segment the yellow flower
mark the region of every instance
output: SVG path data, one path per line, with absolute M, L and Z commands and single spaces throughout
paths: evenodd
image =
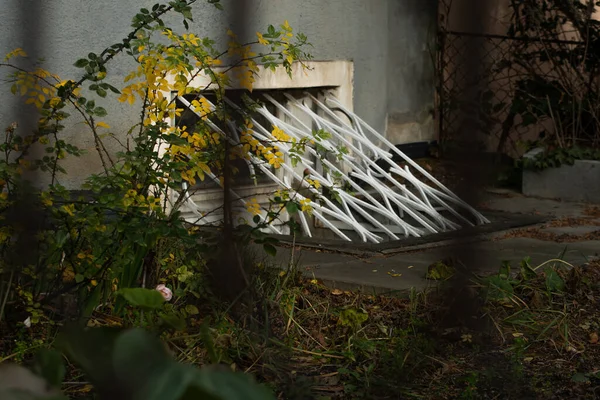
M 280 168 L 283 161 L 281 158 L 273 157 L 269 160 L 269 164 L 272 165 L 276 169 Z
M 252 214 L 255 215 L 259 215 L 261 211 L 260 205 L 258 203 L 255 197 L 252 199 L 246 203 L 247 211 Z
M 276 126 L 274 126 L 272 131 L 271 133 L 273 137 L 279 141 L 285 142 L 289 142 L 290 140 L 290 136 L 286 134 L 283 130 Z
M 208 115 L 211 111 L 211 107 L 206 98 L 202 97 L 198 100 L 192 100 L 191 104 L 193 111 L 194 111 L 200 114 L 202 119 L 206 120 Z
M 10 52 L 5 56 L 4 60 L 7 61 L 11 58 L 16 57 L 26 57 L 27 55 L 24 50 L 20 48 L 16 48 L 16 49 Z
M 204 60 L 207 65 L 212 66 L 218 66 L 222 65 L 222 60 L 218 59 L 214 59 L 208 56 L 207 56 L 205 60 Z
M 246 90 L 252 91 L 255 78 L 252 70 L 251 69 L 247 69 L 243 67 L 239 67 L 238 69 L 237 67 L 237 73 L 236 75 L 239 81 L 239 85 L 243 88 L 248 89 Z
M 264 39 L 263 35 L 259 32 L 256 33 L 256 34 L 258 38 L 258 42 L 263 45 L 267 45 L 270 43 L 265 39 Z
M 68 205 L 64 205 L 60 208 L 69 215 L 72 216 L 74 216 L 75 205 L 74 204 L 70 204 Z
M 318 180 L 306 179 L 307 183 L 312 186 L 316 189 L 319 189 L 321 186 L 320 182 Z
M 301 211 L 306 212 L 309 214 L 311 214 L 313 207 L 310 205 L 311 201 L 310 199 L 302 199 L 301 201 L 300 199 Z
M 195 171 L 191 170 L 187 170 L 189 171 L 182 171 L 181 174 L 182 179 L 183 179 L 193 185 L 196 183 L 195 176 L 196 175 Z

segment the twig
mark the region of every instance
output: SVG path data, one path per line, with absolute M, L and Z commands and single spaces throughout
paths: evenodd
M 6 289 L 6 290 L 2 304 L 0 308 L 0 323 L 1 323 L 4 313 L 5 306 L 7 302 L 14 274 L 14 268 L 12 268 Z
M 262 354 L 260 354 L 256 359 L 244 372 L 245 373 L 249 373 L 252 367 L 258 363 L 262 357 L 264 353 Z
M 345 359 L 345 357 L 336 355 L 322 353 L 305 350 L 294 347 L 291 347 L 292 350 L 304 353 L 313 355 L 326 357 L 330 358 L 341 359 Z

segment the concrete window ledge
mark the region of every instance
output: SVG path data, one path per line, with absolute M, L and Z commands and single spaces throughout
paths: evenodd
M 578 160 L 572 165 L 564 165 L 557 168 L 551 168 L 539 171 L 525 169 L 523 172 L 522 191 L 524 195 L 528 196 L 553 199 L 558 199 L 563 201 L 593 203 L 600 203 L 600 161 L 590 160 Z

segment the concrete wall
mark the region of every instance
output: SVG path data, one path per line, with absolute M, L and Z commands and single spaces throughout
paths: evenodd
M 245 20 L 249 21 L 248 36 L 255 39 L 254 33 L 265 29 L 268 24 L 279 24 L 287 19 L 296 32 L 304 32 L 315 47 L 310 51 L 316 60 L 352 60 L 354 64 L 354 110 L 372 126 L 382 132 L 389 126 L 389 137 L 396 143 L 422 140 L 433 136 L 429 114 L 434 97 L 432 60 L 426 42 L 433 32 L 436 15 L 436 0 L 221 0 L 225 10 L 221 11 L 201 0 L 194 7 L 194 22 L 190 24 L 190 30 L 199 35 L 215 38 L 219 47 L 226 47 L 225 31 L 235 19 L 231 13 L 242 7 Z M 45 68 L 60 75 L 64 79 L 77 79 L 80 75 L 72 63 L 91 51 L 99 53 L 107 46 L 118 42 L 129 32 L 131 18 L 142 7 L 150 8 L 157 0 L 96 0 L 92 1 L 70 0 L 4 0 L 0 13 L 0 54 L 21 46 L 34 58 L 43 57 Z M 62 179 L 62 184 L 75 188 L 88 174 L 102 170 L 90 134 L 74 117 L 64 134 L 67 139 L 90 152 L 85 160 L 70 158 L 63 164 L 71 173 Z M 122 136 L 137 118 L 136 111 L 123 106 L 113 97 L 96 102 L 109 110 L 109 122 L 116 133 Z M 30 111 L 9 94 L 9 85 L 0 84 L 0 124 L 5 125 Z M 110 83 L 121 88 L 123 78 L 135 64 L 124 56 L 108 65 Z M 118 151 L 120 146 L 113 142 L 109 150 Z M 0 80 L 8 71 L 0 68 Z M 180 27 L 180 17 L 173 22 Z
M 388 45 L 388 77 L 387 94 L 388 98 L 387 111 L 387 136 L 395 144 L 431 140 L 435 138 L 434 105 L 435 88 L 434 83 L 434 69 L 436 30 L 437 0 L 400 0 L 390 1 L 388 17 L 389 30 Z
M 522 191 L 526 196 L 556 199 L 563 201 L 592 203 L 593 204 L 600 204 L 600 165 L 600 161 L 588 160 L 576 160 L 573 165 L 563 165 L 557 168 L 551 168 L 540 171 L 524 169 L 523 174 Z

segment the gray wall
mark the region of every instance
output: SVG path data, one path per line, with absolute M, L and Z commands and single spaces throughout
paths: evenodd
M 388 126 L 388 136 L 395 142 L 421 140 L 421 137 L 406 135 L 406 124 L 416 123 L 427 131 L 427 112 L 433 101 L 433 81 L 431 63 L 427 41 L 436 18 L 436 4 L 432 0 L 221 0 L 226 11 L 220 11 L 203 1 L 194 6 L 195 21 L 189 29 L 198 35 L 214 37 L 223 48 L 227 40 L 224 33 L 232 20 L 232 12 L 243 3 L 245 17 L 249 23 L 248 31 L 254 38 L 254 32 L 264 30 L 268 24 L 278 24 L 287 19 L 296 32 L 304 32 L 315 47 L 310 51 L 316 60 L 353 60 L 355 69 L 354 84 L 354 110 L 377 130 L 384 132 Z M 40 57 L 45 58 L 44 67 L 66 79 L 78 79 L 78 70 L 71 64 L 91 51 L 98 53 L 107 46 L 120 41 L 129 31 L 131 18 L 141 7 L 151 7 L 157 0 L 5 0 L 0 12 L 0 53 L 4 54 L 17 47 L 23 47 L 33 58 Z M 61 181 L 68 186 L 75 187 L 89 173 L 100 171 L 100 162 L 95 153 L 92 138 L 83 126 L 74 124 L 63 134 L 77 145 L 89 151 L 85 160 L 67 159 L 64 166 L 72 172 Z M 137 117 L 126 107 L 121 107 L 114 97 L 98 101 L 109 111 L 108 121 L 115 132 L 131 125 Z M 0 124 L 4 126 L 29 111 L 20 104 L 17 106 L 7 84 L 0 88 Z M 134 66 L 131 61 L 122 57 L 108 66 L 111 83 L 122 87 L 122 77 Z M 6 70 L 0 69 L 0 77 L 5 77 Z M 110 149 L 116 152 L 119 148 L 115 143 Z
M 437 0 L 391 0 L 389 6 L 388 22 L 389 26 L 388 51 L 388 83 L 387 90 L 388 102 L 387 137 L 396 144 L 408 142 L 430 140 L 435 138 L 434 113 L 434 66 L 437 12 Z

